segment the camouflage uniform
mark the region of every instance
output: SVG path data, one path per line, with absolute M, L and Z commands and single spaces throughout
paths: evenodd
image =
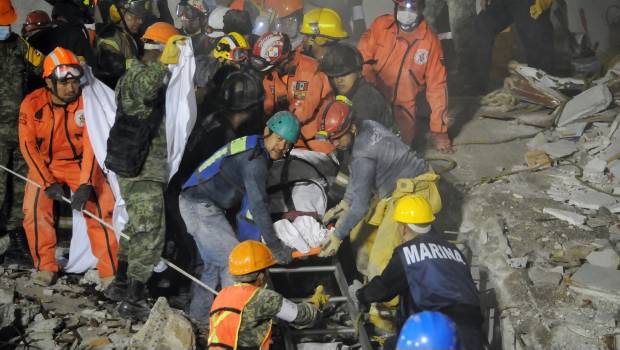
M 165 129 L 165 118 L 162 118 L 158 133 L 152 140 L 144 166 L 138 176 L 131 178 L 118 177 L 122 196 L 126 204 L 129 220 L 125 228 L 124 233 L 131 237 L 130 241 L 120 239 L 119 260 L 128 262 L 127 276 L 145 283 L 151 275 L 153 267 L 159 261 L 164 246 L 165 234 L 164 193 L 167 180 L 167 151 Z M 119 80 L 116 90 L 117 103 L 121 103 L 123 110 L 127 115 L 142 119 L 148 118 L 151 114 L 154 102 L 158 99 L 164 97 L 161 93 L 165 86 L 164 79 L 168 72 L 167 67 L 158 61 L 145 64 L 136 60 L 129 60 L 128 65 L 128 72 Z
M 18 115 L 26 84 L 26 80 L 29 73 L 33 73 L 32 65 L 28 62 L 30 50 L 28 45 L 17 34 L 12 34 L 6 41 L 0 41 L 0 89 L 0 164 L 25 176 L 27 172 L 26 164 L 21 155 L 18 145 Z M 0 226 L 0 230 L 6 229 L 7 231 L 19 229 L 22 225 L 23 215 L 21 210 L 24 193 L 24 182 L 5 171 L 0 170 Z M 12 193 L 9 188 L 12 183 Z
M 242 318 L 238 335 L 238 347 L 259 347 L 264 339 L 269 326 L 269 321 L 276 317 L 282 306 L 284 297 L 275 291 L 263 288 L 259 290 L 243 309 Z M 298 315 L 292 324 L 302 326 L 312 325 L 320 316 L 319 310 L 308 302 L 298 304 Z

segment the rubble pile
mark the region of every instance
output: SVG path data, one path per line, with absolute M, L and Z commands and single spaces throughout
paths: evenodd
M 497 332 L 490 340 L 505 349 L 620 349 L 620 227 L 620 88 L 619 79 L 620 65 L 614 66 L 603 78 L 589 82 L 580 79 L 552 77 L 541 71 L 516 64 L 510 66 L 512 75 L 504 88 L 486 97 L 480 116 L 538 128 L 539 132 L 527 141 L 522 163 L 471 186 L 464 199 L 459 239 L 471 247 L 477 267 L 487 273 L 490 284 L 487 288 L 495 291 L 495 319 L 502 327 L 494 326 Z
M 55 285 L 45 288 L 33 285 L 30 280 L 31 269 L 22 269 L 16 265 L 11 265 L 0 272 L 0 338 L 6 340 L 2 346 L 13 349 L 126 349 L 196 349 L 196 344 L 193 326 L 180 311 L 170 308 L 164 298 L 160 298 L 155 304 L 146 323 L 142 324 L 114 317 L 113 304 L 106 303 L 97 297 L 95 284 L 99 282 L 96 271 L 89 272 L 80 280 L 74 276 L 62 276 Z

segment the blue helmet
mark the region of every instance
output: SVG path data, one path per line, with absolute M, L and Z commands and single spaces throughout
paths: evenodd
M 410 316 L 402 328 L 398 340 L 396 350 L 456 350 L 460 348 L 456 326 L 448 317 L 441 313 L 436 311 L 424 311 Z

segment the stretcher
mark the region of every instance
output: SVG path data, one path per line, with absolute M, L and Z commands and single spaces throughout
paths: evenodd
M 286 350 L 296 350 L 301 338 L 305 339 L 315 337 L 329 336 L 336 338 L 343 336 L 348 339 L 357 338 L 357 342 L 349 346 L 353 348 L 360 348 L 364 350 L 373 350 L 368 333 L 364 325 L 360 323 L 363 318 L 353 298 L 349 293 L 349 285 L 352 281 L 349 271 L 343 262 L 352 261 L 341 254 L 328 258 L 320 258 L 315 256 L 320 252 L 320 248 L 314 248 L 309 252 L 304 254 L 297 251 L 292 254 L 296 259 L 294 263 L 286 267 L 276 267 L 269 269 L 269 283 L 272 288 L 291 300 L 295 302 L 302 302 L 304 298 L 287 295 L 286 290 L 290 284 L 286 283 L 278 284 L 284 280 L 278 278 L 285 277 L 304 278 L 304 282 L 326 277 L 331 278 L 334 283 L 330 295 L 330 303 L 337 305 L 343 304 L 350 322 L 349 326 L 329 327 L 319 327 L 307 329 L 295 329 L 284 326 L 283 331 L 284 346 Z M 315 285 L 311 283 L 306 284 L 310 287 Z

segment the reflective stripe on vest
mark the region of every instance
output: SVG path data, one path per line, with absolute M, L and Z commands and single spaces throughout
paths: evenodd
M 227 158 L 241 153 L 253 149 L 258 146 L 264 148 L 263 144 L 259 140 L 261 136 L 255 135 L 238 138 L 232 141 L 218 150 L 199 166 L 198 168 L 186 182 L 183 186 L 184 189 L 198 185 L 209 180 L 219 172 L 223 160 Z
M 239 332 L 244 308 L 259 290 L 259 288 L 255 286 L 247 284 L 237 284 L 222 289 L 214 301 L 211 309 L 209 334 L 208 341 L 208 348 L 213 348 L 236 349 L 239 336 Z M 271 337 L 271 320 L 270 322 L 267 333 L 261 343 L 260 350 L 268 350 Z

